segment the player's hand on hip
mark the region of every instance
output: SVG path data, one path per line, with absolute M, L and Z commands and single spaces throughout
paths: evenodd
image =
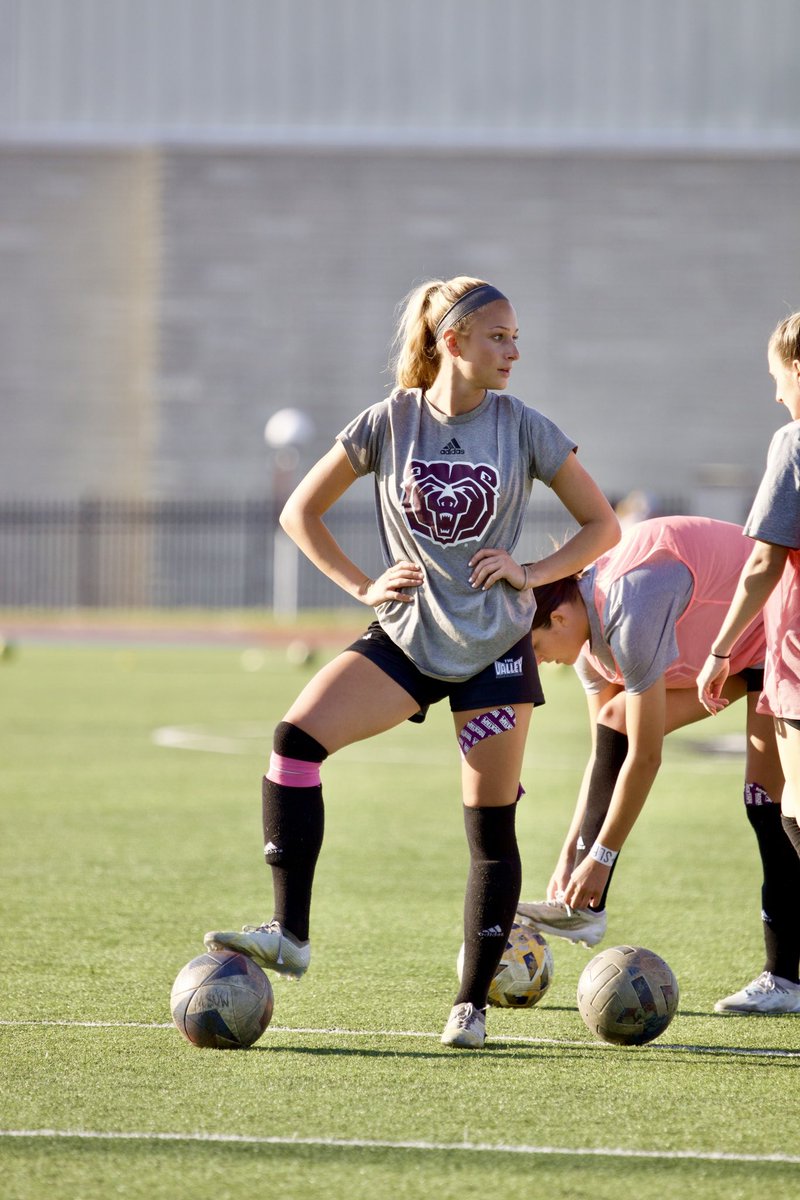
M 703 706 L 711 715 L 715 715 L 726 707 L 729 701 L 720 694 L 729 675 L 729 660 L 709 654 L 697 679 L 697 687 L 699 700 Z
M 476 552 L 470 561 L 472 571 L 469 581 L 471 586 L 476 589 L 487 590 L 504 578 L 518 591 L 526 585 L 526 569 L 516 562 L 506 550 L 486 547 Z
M 363 602 L 373 607 L 389 601 L 397 601 L 410 604 L 414 599 L 413 593 L 403 589 L 415 589 L 422 585 L 424 578 L 420 565 L 408 561 L 402 560 L 395 563 L 372 582 L 362 595 Z

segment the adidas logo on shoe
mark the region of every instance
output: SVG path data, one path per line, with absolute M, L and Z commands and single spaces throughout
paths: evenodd
M 247 925 L 240 931 L 209 931 L 203 939 L 208 950 L 228 950 L 244 954 L 265 970 L 273 970 L 283 975 L 298 978 L 304 974 L 310 962 L 310 942 L 299 943 L 285 932 L 276 920 L 260 926 Z
M 440 451 L 441 455 L 463 455 L 465 452 L 457 440 L 454 436 Z

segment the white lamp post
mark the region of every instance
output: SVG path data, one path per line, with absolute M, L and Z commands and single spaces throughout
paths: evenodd
M 310 441 L 314 433 L 314 423 L 307 414 L 297 409 L 285 408 L 274 413 L 267 421 L 264 432 L 265 442 L 273 453 L 273 498 L 277 513 L 293 489 L 295 472 L 300 459 L 300 448 Z M 298 574 L 299 558 L 296 544 L 278 527 L 274 532 L 273 553 L 273 610 L 278 615 L 296 617 L 298 605 Z

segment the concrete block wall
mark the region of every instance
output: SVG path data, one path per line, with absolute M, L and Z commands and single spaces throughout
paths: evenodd
M 520 316 L 522 357 L 514 373 L 514 392 L 561 423 L 580 443 L 583 460 L 608 493 L 616 497 L 637 488 L 738 515 L 760 473 L 770 435 L 785 416 L 774 407 L 765 361 L 765 341 L 777 319 L 800 304 L 800 226 L 796 219 L 800 156 L 767 156 L 250 148 L 74 149 L 39 147 L 0 150 L 0 267 L 4 280 L 0 326 L 0 496 L 260 497 L 270 493 L 272 469 L 262 437 L 265 420 L 280 407 L 301 407 L 312 415 L 317 431 L 303 462 L 324 451 L 346 420 L 388 391 L 387 360 L 397 301 L 420 279 L 465 272 L 489 278 L 508 291 Z

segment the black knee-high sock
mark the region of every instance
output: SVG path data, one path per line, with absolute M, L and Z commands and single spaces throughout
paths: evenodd
M 489 986 L 506 944 L 516 910 L 521 888 L 521 863 L 515 832 L 516 804 L 494 808 L 464 808 L 464 818 L 470 854 L 470 863 L 464 907 L 464 936 L 465 948 L 461 984 L 455 1003 L 470 1002 L 480 1009 L 486 1006 Z
M 274 918 L 300 942 L 308 939 L 311 896 L 314 874 L 324 834 L 324 806 L 321 786 L 296 787 L 275 783 L 265 776 L 262 793 L 262 814 L 265 860 L 271 868 L 274 897 Z M 324 761 L 328 752 L 314 739 L 300 730 L 282 723 L 276 731 L 275 744 L 277 752 L 311 763 Z
M 785 832 L 799 857 L 800 857 L 800 825 L 795 817 L 790 817 L 782 814 L 782 824 Z
M 599 833 L 608 811 L 618 777 L 628 753 L 628 739 L 626 735 L 609 727 L 599 724 L 596 729 L 595 757 L 588 790 L 586 808 L 581 826 L 574 866 L 578 865 L 589 853 Z M 598 911 L 605 908 L 608 893 L 616 862 L 611 869 L 602 897 L 594 907 Z
M 756 835 L 763 869 L 762 900 L 762 916 L 766 955 L 765 970 L 796 983 L 800 958 L 800 860 L 783 827 L 779 805 L 772 802 L 765 790 L 755 783 L 747 783 L 744 791 L 746 815 Z

